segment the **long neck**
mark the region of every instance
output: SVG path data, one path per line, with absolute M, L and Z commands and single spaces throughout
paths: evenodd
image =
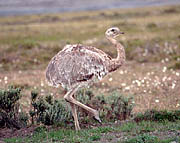
M 117 58 L 110 60 L 107 68 L 109 72 L 115 71 L 117 69 L 124 64 L 126 58 L 125 55 L 125 51 L 123 45 L 120 43 L 115 39 L 107 36 L 107 39 L 116 47 L 117 51 Z

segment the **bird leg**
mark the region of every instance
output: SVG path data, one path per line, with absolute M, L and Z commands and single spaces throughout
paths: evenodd
M 75 104 L 71 103 L 70 104 L 72 110 L 72 114 L 74 119 L 75 124 L 75 128 L 76 130 L 80 130 L 79 122 L 78 122 L 77 109 Z
M 64 97 L 64 98 L 66 101 L 72 103 L 70 104 L 74 104 L 86 110 L 92 114 L 93 114 L 95 119 L 99 122 L 101 123 L 101 121 L 99 117 L 99 112 L 96 110 L 91 108 L 86 105 L 85 105 L 73 98 L 74 93 L 78 90 L 81 85 L 78 85 L 69 91 L 68 92 Z M 73 110 L 72 112 L 74 112 Z
M 74 89 L 72 89 L 68 91 L 64 97 L 64 99 L 68 102 L 69 102 L 69 103 L 71 107 L 72 114 L 74 119 L 75 127 L 76 131 L 79 130 L 80 130 L 80 128 L 78 120 L 77 112 L 76 108 L 77 108 L 75 104 L 70 102 L 65 98 L 67 95 L 71 94 L 73 95 L 71 96 L 75 95 L 73 93 L 75 93 L 75 91 L 72 93 L 73 90 Z

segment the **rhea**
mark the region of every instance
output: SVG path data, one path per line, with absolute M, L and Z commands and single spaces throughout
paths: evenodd
M 91 46 L 84 46 L 80 44 L 72 45 L 67 45 L 59 52 L 52 58 L 48 65 L 46 72 L 46 78 L 49 84 L 56 87 L 60 85 L 64 88 L 66 88 L 67 92 L 64 96 L 65 100 L 70 103 L 71 109 L 75 124 L 75 129 L 80 131 L 80 128 L 77 113 L 77 107 L 83 108 L 93 115 L 94 119 L 95 119 L 101 123 L 98 111 L 89 107 L 78 101 L 74 98 L 74 95 L 78 89 L 83 87 L 88 86 L 98 79 L 99 81 L 107 74 L 116 70 L 124 64 L 125 60 L 125 51 L 123 45 L 116 40 L 117 36 L 124 33 L 120 31 L 118 27 L 113 27 L 108 29 L 105 33 L 106 38 L 112 43 L 117 50 L 117 58 L 112 58 L 103 51 Z

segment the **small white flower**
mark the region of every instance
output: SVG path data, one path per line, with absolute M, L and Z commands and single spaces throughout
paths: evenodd
M 180 73 L 176 72 L 176 76 L 180 76 Z
M 167 58 L 165 58 L 165 61 L 168 62 L 170 60 Z
M 142 82 L 143 83 L 144 83 L 144 79 L 140 81 Z
M 44 92 L 44 89 L 41 89 L 41 92 Z
M 126 86 L 126 83 L 122 83 L 121 86 Z
M 148 77 L 151 73 L 149 72 L 147 73 Z
M 124 90 L 130 90 L 130 87 L 128 86 L 124 88 L 126 89 Z
M 133 104 L 135 104 L 135 101 L 132 101 Z
M 157 99 L 154 101 L 157 103 L 159 103 L 159 100 Z
M 141 86 L 141 81 L 140 83 L 137 79 L 137 85 L 140 86 Z
M 167 78 L 166 76 L 164 77 L 163 77 L 162 81 L 165 82 Z
M 52 93 L 49 95 L 53 96 L 55 94 Z
M 7 75 L 6 77 L 5 75 L 4 80 L 7 81 L 8 79 Z
M 20 70 L 17 72 L 20 74 L 23 72 Z
M 19 108 L 18 112 L 21 112 L 21 109 Z
M 172 83 L 172 89 L 174 89 L 176 85 L 175 83 Z
M 42 88 L 44 85 L 44 83 L 42 81 L 41 84 Z
M 170 71 L 173 72 L 174 71 L 171 67 Z
M 132 83 L 135 84 L 137 82 L 133 80 Z
M 170 82 L 171 78 L 171 77 L 169 77 L 168 79 Z
M 177 104 L 176 107 L 180 107 L 180 104 Z
M 6 84 L 9 82 L 6 80 L 5 83 Z
M 34 60 L 35 64 L 37 61 L 36 57 Z
M 161 71 L 166 72 L 167 68 L 168 67 L 163 67 L 163 70 Z
M 2 82 L 1 78 L 0 81 L 1 82 Z
M 110 83 L 113 79 L 114 78 L 109 78 Z
M 123 70 L 122 70 L 118 73 L 123 74 L 124 74 Z

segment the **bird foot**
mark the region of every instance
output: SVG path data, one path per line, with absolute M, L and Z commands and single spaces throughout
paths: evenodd
M 102 122 L 100 118 L 98 117 L 100 116 L 93 116 L 94 120 L 98 121 L 101 125 L 102 123 Z
M 81 129 L 78 125 L 78 127 L 76 126 L 75 125 L 75 130 L 78 131 L 82 130 Z

